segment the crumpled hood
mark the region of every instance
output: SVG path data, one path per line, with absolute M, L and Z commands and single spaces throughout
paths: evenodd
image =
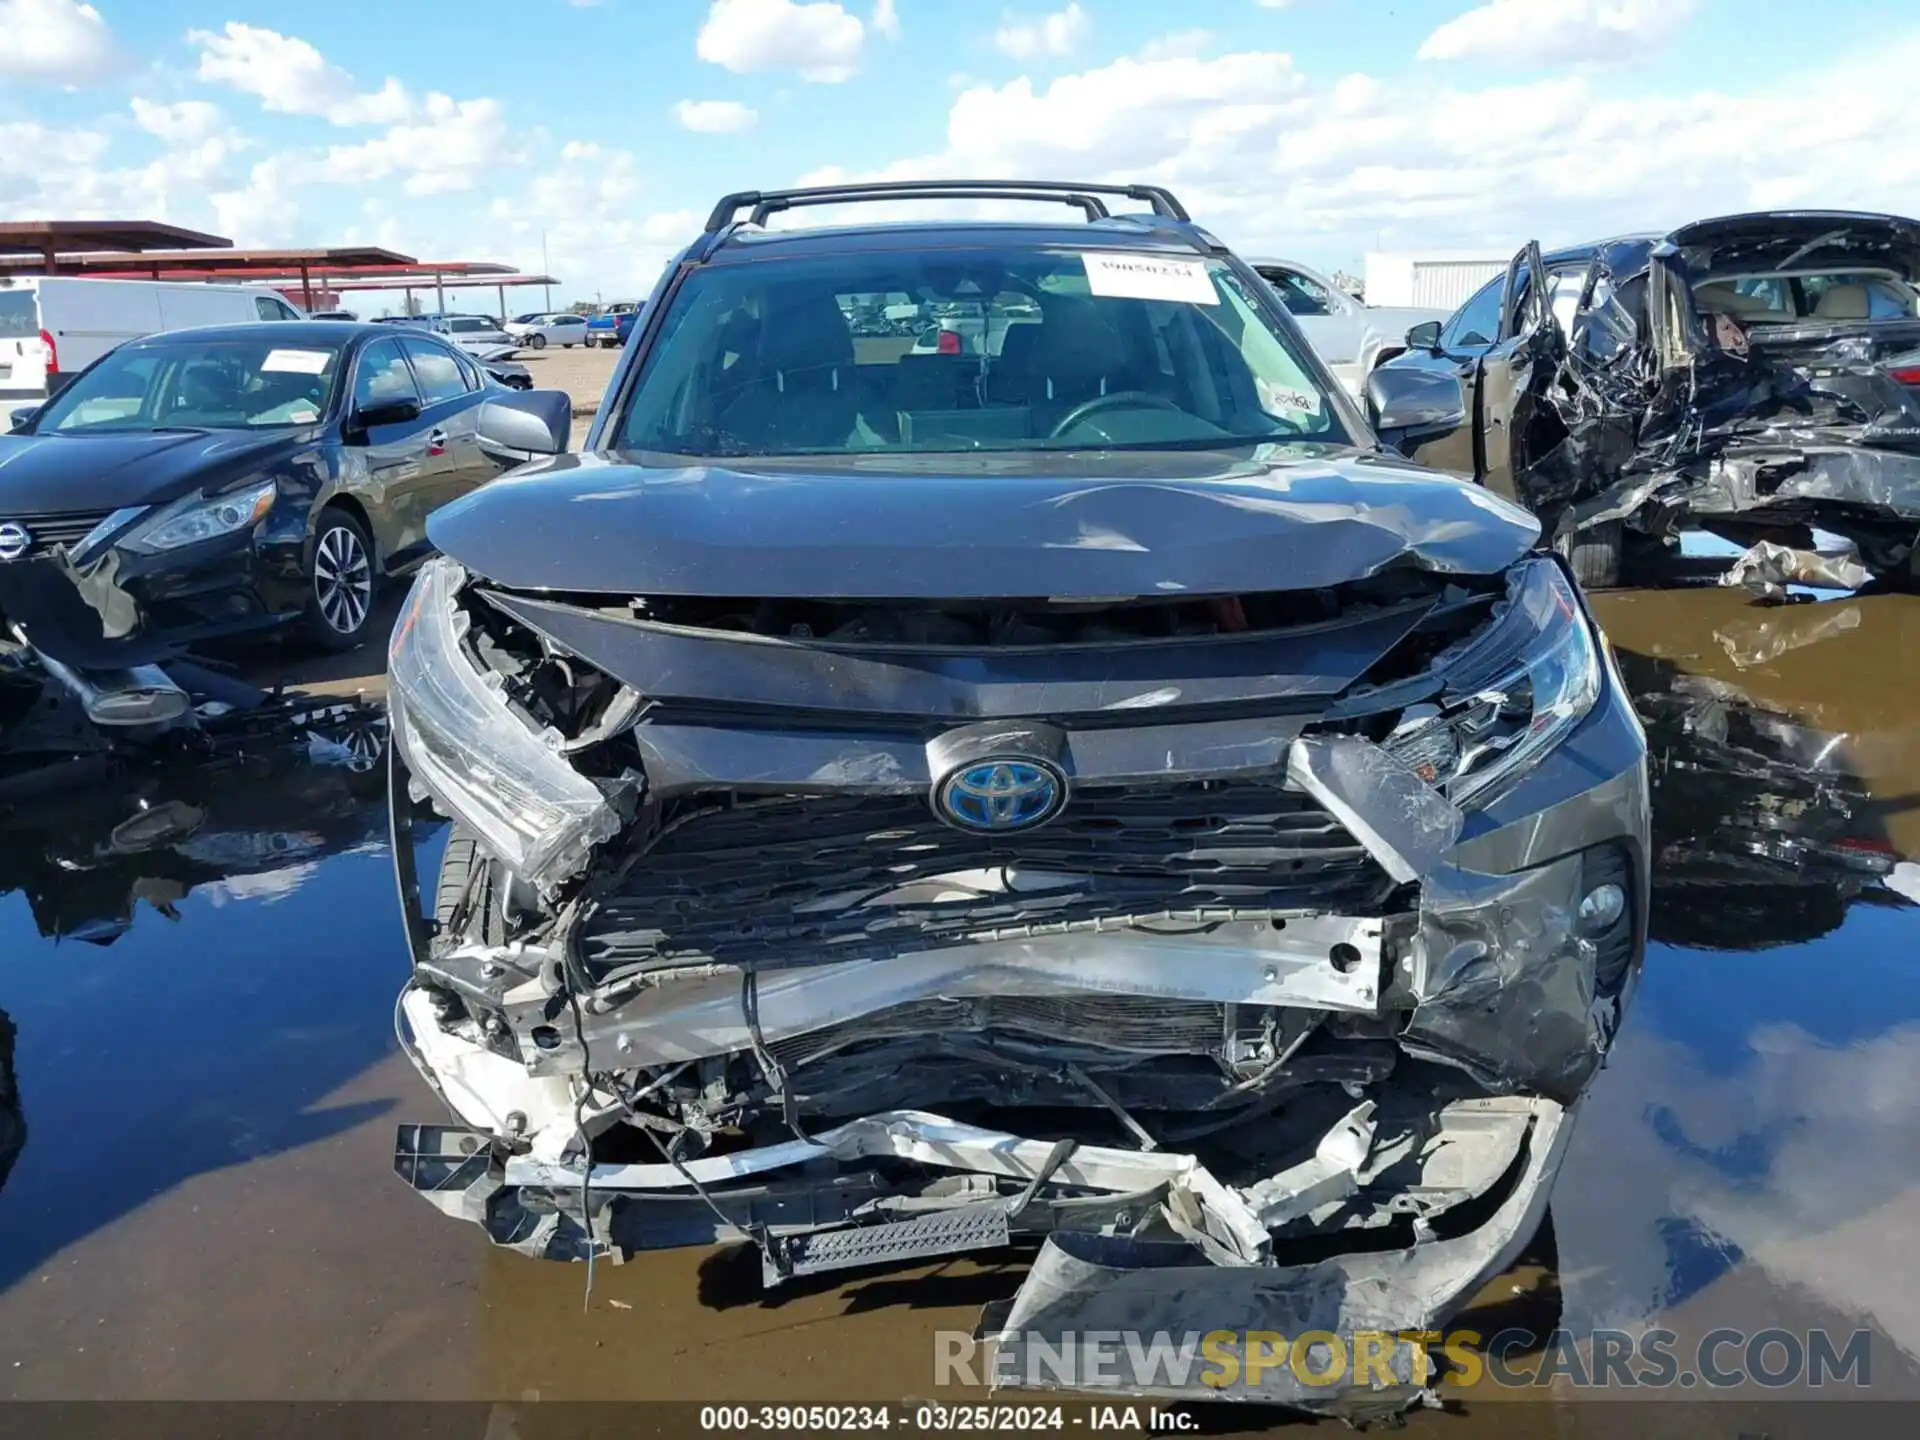
M 879 456 L 744 462 L 735 467 L 675 463 L 667 457 L 612 454 L 562 456 L 527 467 L 436 512 L 428 524 L 432 543 L 470 569 L 507 588 L 621 594 L 799 597 L 834 599 L 1105 597 L 1319 588 L 1405 564 L 1447 573 L 1497 574 L 1534 545 L 1539 531 L 1535 518 L 1475 485 L 1364 453 L 1265 446 L 1228 452 L 1077 452 L 1059 455 Z
M 271 435 L 199 430 L 78 436 L 0 435 L 0 519 L 29 519 L 36 515 L 105 511 L 169 500 L 194 489 L 236 479 L 308 444 L 313 432 L 278 430 Z

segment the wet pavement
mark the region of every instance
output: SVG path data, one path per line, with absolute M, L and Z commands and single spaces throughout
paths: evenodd
M 394 1123 L 439 1117 L 392 1039 L 392 1007 L 406 964 L 384 828 L 383 783 L 363 726 L 253 740 L 189 762 L 81 776 L 46 802 L 0 811 L 0 1007 L 11 1024 L 17 1103 L 0 1075 L 0 1397 L 892 1400 L 932 1393 L 932 1331 L 972 1328 L 982 1303 L 1013 1291 L 1019 1264 L 960 1262 L 761 1295 L 750 1251 L 671 1252 L 598 1269 L 584 1305 L 586 1270 L 507 1255 L 408 1194 L 390 1171 Z M 1685 1344 L 1718 1326 L 1872 1331 L 1872 1395 L 1920 1397 L 1920 1265 L 1905 1237 L 1920 1231 L 1920 908 L 1920 665 L 1920 599 L 1885 596 L 1764 609 L 1729 591 L 1672 590 L 1603 596 L 1598 605 L 1650 734 L 1655 800 L 1654 940 L 1634 1010 L 1583 1114 L 1545 1233 L 1514 1272 L 1487 1288 L 1469 1325 L 1670 1327 Z M 337 691 L 378 690 L 376 649 L 315 677 Z M 1421 1424 L 1447 1435 L 1503 1426 L 1497 1406 Z M 434 864 L 442 832 L 429 826 L 421 859 Z

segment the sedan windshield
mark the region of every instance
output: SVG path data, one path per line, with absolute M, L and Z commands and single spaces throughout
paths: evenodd
M 1234 268 L 1217 259 L 1101 250 L 1032 250 L 893 253 L 858 251 L 828 257 L 712 264 L 692 273 L 675 296 L 625 411 L 610 434 L 621 448 L 700 457 L 1214 447 L 1260 443 L 1349 443 L 1335 410 L 1296 341 L 1272 319 Z
M 341 365 L 338 347 L 321 344 L 293 345 L 252 338 L 182 340 L 140 344 L 115 350 L 69 384 L 42 409 L 30 428 L 37 434 L 120 433 L 180 428 L 247 429 L 315 424 L 328 410 Z

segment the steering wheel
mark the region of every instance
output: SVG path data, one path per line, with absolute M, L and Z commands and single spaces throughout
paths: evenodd
M 1091 398 L 1069 411 L 1049 432 L 1049 439 L 1059 439 L 1066 431 L 1103 411 L 1125 405 L 1145 406 L 1187 414 L 1181 406 L 1162 396 L 1141 390 L 1124 390 Z

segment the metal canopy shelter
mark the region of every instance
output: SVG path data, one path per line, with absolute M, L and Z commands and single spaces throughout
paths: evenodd
M 464 277 L 453 276 L 451 271 L 436 283 L 436 292 L 442 295 L 441 307 L 444 311 L 444 291 L 471 288 L 495 288 L 502 319 L 506 318 L 505 289 L 529 286 L 550 287 L 561 282 L 551 275 L 528 275 L 507 271 L 506 273 L 470 274 Z M 355 278 L 327 281 L 327 288 L 335 293 L 374 292 L 401 289 L 411 302 L 413 286 L 409 284 L 396 284 L 390 280 Z M 506 267 L 492 267 L 496 272 Z
M 239 250 L 224 238 L 157 222 L 133 221 L 0 221 L 0 276 L 40 273 L 94 278 L 190 281 L 247 280 L 288 288 L 298 284 L 306 308 L 311 309 L 315 282 L 389 281 L 383 288 L 367 284 L 356 288 L 410 289 L 432 283 L 445 310 L 444 291 L 451 281 L 479 277 L 519 277 L 515 267 L 492 262 L 447 260 L 425 261 L 379 246 Z M 505 284 L 554 283 L 543 276 L 539 281 L 496 279 L 503 311 Z
M 60 273 L 61 257 L 76 252 L 102 251 L 138 253 L 160 249 L 179 251 L 231 249 L 231 239 L 160 222 L 117 220 L 28 220 L 0 222 L 0 265 L 12 268 L 40 269 L 46 274 Z
M 253 250 L 215 249 L 192 251 L 108 252 L 58 255 L 44 273 L 100 278 L 168 278 L 201 281 L 218 279 L 297 280 L 310 300 L 312 278 L 335 268 L 405 267 L 415 263 L 412 257 L 379 247 L 359 246 L 304 249 Z M 11 263 L 0 256 L 0 271 Z M 17 260 L 10 264 L 16 270 L 23 268 Z

